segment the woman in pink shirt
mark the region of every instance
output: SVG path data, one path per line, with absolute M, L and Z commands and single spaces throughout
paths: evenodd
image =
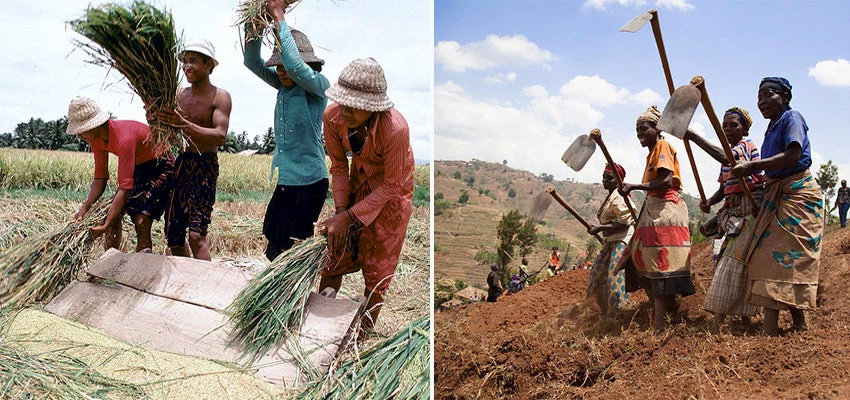
M 397 265 L 411 213 L 414 184 L 414 158 L 410 144 L 408 124 L 386 95 L 387 84 L 382 68 L 373 58 L 354 60 L 342 71 L 337 84 L 326 91 L 327 97 L 334 102 L 324 112 L 324 135 L 328 154 L 331 160 L 330 170 L 336 215 L 318 225 L 327 228 L 329 250 L 332 254 L 330 263 L 322 272 L 320 290 L 327 288 L 339 289 L 343 275 L 362 270 L 364 278 L 368 314 L 363 316 L 361 328 L 365 330 L 372 330 L 383 302 L 383 295 L 388 288 Z M 350 162 L 346 153 L 352 154 Z
M 94 176 L 89 193 L 79 210 L 73 217 L 81 220 L 93 203 L 103 195 L 108 181 L 108 152 L 118 156 L 118 187 L 105 221 L 100 225 L 90 229 L 94 239 L 106 233 L 105 248 L 118 248 L 121 240 L 121 221 L 124 213 L 129 214 L 134 224 L 137 235 L 136 252 L 150 252 L 152 247 L 151 230 L 152 221 L 161 217 L 165 209 L 173 174 L 173 156 L 169 149 L 163 154 L 155 154 L 152 144 L 148 141 L 149 127 L 141 122 L 125 120 L 110 120 L 107 112 L 103 110 L 91 99 L 84 97 L 75 97 L 69 105 L 67 133 L 82 138 L 90 144 L 95 162 Z

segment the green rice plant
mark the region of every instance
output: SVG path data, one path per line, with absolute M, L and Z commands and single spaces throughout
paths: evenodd
M 295 398 L 300 399 L 314 399 L 321 398 L 326 400 L 347 399 L 417 399 L 424 400 L 429 398 L 430 374 L 430 318 L 426 316 L 413 322 L 389 338 L 377 343 L 359 357 L 353 357 L 343 362 L 325 377 L 307 384 Z
M 88 228 L 102 224 L 107 215 L 112 199 L 107 201 L 101 200 L 94 204 L 81 221 L 72 221 L 63 227 L 38 235 L 30 237 L 0 252 L 0 310 L 20 307 L 31 302 L 48 302 L 63 289 L 85 266 L 90 248 L 94 243 Z
M 242 27 L 247 24 L 249 27 L 253 27 L 258 31 L 250 33 L 249 37 L 258 38 L 263 37 L 263 30 L 268 26 L 274 23 L 274 18 L 268 11 L 268 0 L 241 0 L 237 7 L 237 16 L 235 26 Z M 286 4 L 287 12 L 301 0 L 287 0 Z M 277 38 L 275 38 L 270 44 L 277 42 Z M 244 39 L 239 41 L 244 44 Z
M 300 328 L 304 309 L 310 293 L 316 285 L 321 269 L 328 261 L 327 239 L 319 234 L 298 243 L 277 257 L 267 269 L 262 272 L 245 288 L 240 292 L 228 308 L 234 327 L 235 340 L 241 342 L 244 347 L 243 358 L 247 358 L 250 363 L 254 362 L 282 340 L 287 332 L 297 332 Z
M 160 10 L 140 0 L 136 0 L 127 6 L 110 3 L 87 8 L 84 17 L 68 22 L 74 31 L 87 38 L 93 43 L 76 40 L 75 44 L 92 57 L 90 63 L 119 71 L 127 80 L 130 87 L 141 99 L 151 113 L 155 114 L 162 110 L 174 110 L 178 106 L 176 97 L 180 82 L 178 76 L 179 62 L 175 56 L 181 45 L 181 39 L 176 32 L 174 22 L 170 12 Z M 156 148 L 162 150 L 175 146 L 182 149 L 186 147 L 186 139 L 180 130 L 156 121 L 150 127 L 150 139 Z

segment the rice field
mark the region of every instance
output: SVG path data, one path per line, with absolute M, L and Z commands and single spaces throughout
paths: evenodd
M 94 159 L 91 153 L 80 152 L 0 148 L 0 189 L 55 189 L 81 191 L 89 189 L 94 171 Z M 219 153 L 220 173 L 217 189 L 220 193 L 239 194 L 243 192 L 269 192 L 274 188 L 274 184 L 269 182 L 269 175 L 271 156 L 267 155 L 240 156 L 235 154 Z M 114 188 L 117 171 L 117 157 L 110 154 L 109 163 L 110 184 Z

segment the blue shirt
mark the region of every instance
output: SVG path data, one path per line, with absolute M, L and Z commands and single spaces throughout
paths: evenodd
M 786 150 L 790 144 L 797 143 L 802 147 L 802 153 L 800 159 L 795 166 L 779 170 L 766 170 L 764 174 L 773 179 L 781 179 L 807 170 L 812 165 L 810 143 L 807 135 L 808 129 L 807 125 L 802 115 L 797 110 L 786 109 L 778 118 L 771 120 L 768 126 L 761 149 L 761 156 L 763 160 L 774 156 Z
M 271 174 L 278 168 L 278 185 L 302 186 L 311 184 L 329 176 L 325 160 L 326 156 L 322 131 L 322 118 L 327 102 L 325 91 L 331 85 L 326 77 L 310 68 L 301 58 L 287 24 L 283 20 L 278 30 L 282 47 L 281 61 L 288 74 L 295 83 L 293 87 L 288 88 L 281 84 L 274 67 L 265 67 L 260 54 L 261 40 L 252 40 L 247 43 L 244 54 L 244 65 L 260 78 L 278 91 L 274 115 L 275 148 L 271 169 Z

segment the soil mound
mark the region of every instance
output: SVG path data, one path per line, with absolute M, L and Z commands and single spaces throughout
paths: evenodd
M 497 303 L 476 304 L 457 311 L 438 314 L 435 320 L 435 397 L 440 399 L 505 398 L 530 399 L 600 399 L 623 398 L 682 399 L 688 398 L 811 399 L 850 399 L 850 298 L 845 295 L 850 285 L 850 231 L 830 227 L 825 234 L 819 275 L 825 289 L 822 307 L 808 313 L 810 330 L 803 332 L 791 332 L 788 312 L 780 313 L 781 338 L 760 337 L 761 316 L 756 316 L 748 325 L 731 316 L 720 334 L 707 331 L 711 314 L 702 310 L 702 303 L 714 269 L 708 242 L 692 247 L 692 272 L 697 294 L 680 299 L 678 311 L 671 320 L 671 329 L 657 334 L 649 330 L 651 309 L 643 292 L 635 292 L 631 303 L 613 319 L 602 319 L 594 303 L 585 299 L 588 270 L 568 271 L 513 295 L 501 297 Z

